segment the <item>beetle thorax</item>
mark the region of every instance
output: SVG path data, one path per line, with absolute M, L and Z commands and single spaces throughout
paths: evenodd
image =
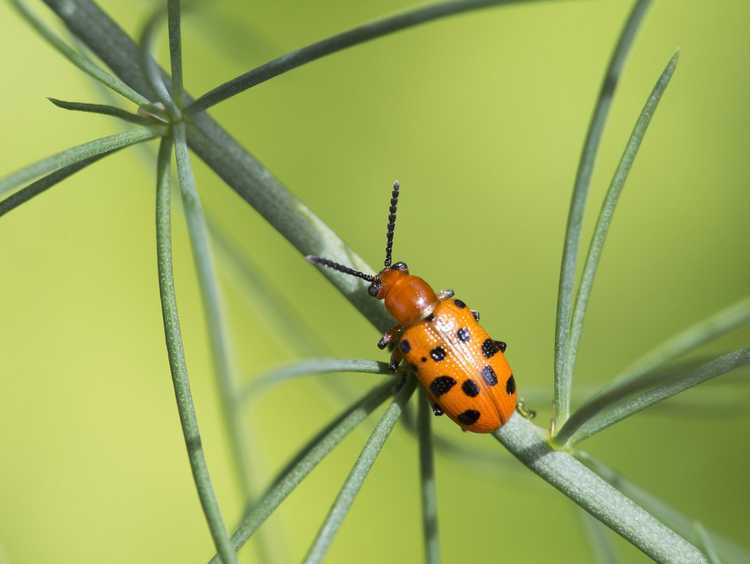
M 378 298 L 383 299 L 386 308 L 401 326 L 408 326 L 419 321 L 431 313 L 437 304 L 438 299 L 434 291 L 429 284 L 420 278 L 398 270 L 386 269 L 379 274 L 381 286 Z

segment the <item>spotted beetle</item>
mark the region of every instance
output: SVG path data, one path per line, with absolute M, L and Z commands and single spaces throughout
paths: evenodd
M 389 209 L 386 238 L 386 255 L 383 269 L 376 275 L 369 275 L 325 258 L 314 256 L 305 257 L 311 262 L 370 282 L 369 295 L 383 301 L 386 308 L 398 323 L 377 342 L 380 349 L 388 347 L 392 350 L 390 367 L 395 371 L 404 359 L 415 371 L 418 379 L 430 398 L 435 415 L 446 414 L 464 430 L 479 433 L 493 432 L 503 425 L 512 415 L 517 403 L 515 378 L 504 355 L 506 343 L 492 339 L 485 329 L 480 325 L 478 312 L 469 309 L 463 301 L 455 298 L 453 290 L 442 290 L 436 294 L 429 284 L 422 279 L 409 273 L 408 266 L 403 262 L 392 263 L 392 251 L 400 186 L 397 180 L 393 185 Z

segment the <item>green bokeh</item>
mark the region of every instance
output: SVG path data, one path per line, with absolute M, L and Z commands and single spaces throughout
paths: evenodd
M 604 67 L 630 2 L 549 2 L 484 11 L 433 23 L 354 48 L 283 75 L 212 109 L 211 113 L 302 200 L 374 265 L 381 259 L 388 185 L 397 176 L 403 187 L 395 254 L 437 287 L 451 287 L 480 311 L 486 328 L 507 342 L 519 386 L 551 387 L 554 316 L 563 230 L 577 159 Z M 213 551 L 186 461 L 165 354 L 157 289 L 154 230 L 154 170 L 137 148 L 104 160 L 0 220 L 2 371 L 0 382 L 0 552 L 11 562 L 203 562 Z M 676 47 L 682 50 L 680 65 L 651 126 L 617 211 L 594 290 L 579 358 L 577 385 L 600 385 L 645 350 L 678 330 L 741 298 L 750 289 L 747 132 L 750 121 L 746 51 L 750 3 L 735 1 L 661 0 L 650 10 L 633 50 L 614 102 L 593 180 L 585 239 L 633 123 L 650 89 Z M 744 543 L 748 494 L 747 417 L 705 418 L 641 414 L 588 441 L 586 448 L 636 483 L 705 525 Z M 583 562 L 591 557 L 572 503 L 515 465 L 493 469 L 439 456 L 437 466 L 442 548 L 445 562 Z M 0 175 L 53 152 L 118 130 L 119 125 L 103 117 L 63 112 L 43 98 L 104 101 L 86 78 L 45 44 L 4 3 L 0 8 L 3 79 L 0 83 Z M 406 7 L 412 2 L 236 2 L 195 14 L 185 22 L 185 80 L 195 95 L 273 56 L 370 19 Z M 380 359 L 374 331 L 281 237 L 196 159 L 197 181 L 207 209 L 220 220 L 336 356 Z M 329 562 L 417 562 L 422 554 L 415 441 L 399 428 L 385 448 L 330 552 Z M 234 523 L 242 507 L 230 465 L 184 224 L 175 222 L 176 276 L 194 395 L 215 486 L 228 522 Z M 306 380 L 270 392 L 249 418 L 261 487 L 300 444 L 343 406 L 314 382 Z M 300 561 L 366 436 L 367 428 L 355 433 L 322 464 L 264 527 L 281 561 Z M 283 335 L 272 334 L 259 306 L 224 277 L 236 353 L 245 377 L 301 356 Z M 130 32 L 136 33 L 152 2 L 112 0 L 100 3 Z M 460 432 L 445 418 L 433 422 L 438 433 L 480 448 L 498 450 L 496 442 Z M 749 342 L 746 328 L 700 352 L 717 352 Z M 636 550 L 617 540 L 625 562 L 646 561 Z M 357 389 L 375 376 L 352 376 Z M 256 561 L 248 547 L 242 560 Z

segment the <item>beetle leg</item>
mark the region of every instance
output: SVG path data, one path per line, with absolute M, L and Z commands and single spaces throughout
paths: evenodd
M 517 402 L 516 409 L 520 415 L 527 419 L 532 419 L 536 417 L 536 411 L 529 408 L 526 404 L 524 398 L 520 398 Z
M 438 299 L 441 300 L 447 299 L 453 297 L 455 293 L 452 289 L 443 289 L 445 290 L 440 290 L 437 295 Z
M 396 393 L 403 387 L 406 382 L 406 376 L 405 374 L 400 377 L 396 379 L 396 381 L 394 385 L 393 392 Z
M 444 414 L 444 411 L 436 404 L 438 403 L 433 402 L 432 405 L 432 410 L 434 415 L 436 416 L 440 416 Z
M 500 351 L 504 353 L 506 351 L 507 347 L 507 343 L 506 343 L 502 341 L 494 341 L 495 344 Z
M 390 362 L 389 367 L 395 372 L 396 372 L 401 361 L 403 357 L 403 353 L 399 347 L 394 348 L 391 354 Z
M 378 348 L 382 350 L 395 341 L 402 330 L 401 325 L 396 325 L 389 330 L 385 332 L 377 344 Z
M 480 317 L 480 315 L 478 311 L 476 310 L 471 310 L 472 315 L 476 321 L 479 321 Z

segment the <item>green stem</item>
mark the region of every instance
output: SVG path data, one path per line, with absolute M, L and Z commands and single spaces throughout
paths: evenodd
M 367 360 L 357 360 L 326 358 L 313 358 L 278 368 L 254 378 L 242 387 L 239 393 L 239 402 L 244 403 L 256 398 L 271 387 L 285 381 L 305 376 L 310 376 L 322 374 L 347 372 L 392 375 L 393 371 L 387 363 Z
M 190 464 L 199 497 L 216 549 L 225 564 L 236 563 L 236 557 L 230 541 L 214 491 L 203 450 L 198 423 L 189 383 L 176 300 L 173 271 L 171 227 L 171 195 L 169 183 L 169 168 L 172 138 L 168 137 L 163 139 L 159 150 L 157 180 L 156 222 L 157 240 L 157 252 L 160 295 L 168 356 L 179 415 Z
M 164 80 L 164 75 L 156 62 L 151 55 L 153 51 L 159 27 L 166 14 L 165 7 L 161 3 L 154 8 L 150 17 L 146 20 L 139 33 L 139 41 L 140 49 L 138 55 L 138 60 L 148 83 L 149 91 L 154 93 L 158 99 L 169 112 L 174 122 L 180 119 L 180 110 L 173 101 L 172 96 Z
M 592 552 L 592 554 L 595 564 L 620 564 L 620 560 L 609 536 L 609 530 L 598 520 L 582 509 L 577 508 L 576 511 L 579 516 Z
M 578 348 L 583 331 L 585 315 L 608 232 L 619 199 L 651 121 L 661 99 L 675 71 L 680 53 L 674 53 L 657 81 L 645 103 L 627 143 L 611 181 L 600 210 L 588 250 L 579 288 L 577 293 L 568 336 L 566 343 L 561 377 L 560 381 L 564 384 L 566 390 L 561 400 L 556 398 L 557 407 L 563 410 L 555 421 L 555 428 L 560 429 L 569 415 L 572 384 Z
M 59 37 L 39 18 L 31 11 L 22 0 L 11 0 L 11 4 L 26 21 L 54 48 L 72 63 L 84 72 L 102 84 L 138 105 L 148 104 L 149 100 L 131 88 L 117 77 L 111 75 L 99 67 L 87 57 L 68 45 Z
M 429 401 L 424 390 L 420 388 L 419 392 L 417 425 L 419 449 L 423 536 L 425 551 L 425 563 L 430 564 L 439 564 L 441 560 L 440 555 L 437 513 L 437 498 L 434 463 L 434 458 L 431 423 L 433 415 Z
M 160 136 L 165 132 L 162 128 L 153 128 L 137 127 L 120 133 L 97 139 L 88 142 L 65 150 L 31 164 L 5 177 L 0 180 L 0 195 L 38 177 L 42 176 L 98 155 L 109 152 Z
M 619 374 L 613 378 L 615 382 L 633 379 L 655 370 L 674 359 L 695 349 L 712 340 L 717 338 L 750 321 L 750 296 L 689 327 L 666 341 L 644 355 Z
M 322 561 L 349 511 L 357 495 L 391 432 L 395 426 L 406 404 L 414 391 L 416 384 L 416 378 L 407 378 L 403 383 L 393 402 L 384 413 L 370 436 L 348 476 L 307 554 L 304 564 L 315 564 Z
M 283 73 L 338 51 L 405 29 L 452 15 L 484 8 L 535 1 L 533 0 L 453 0 L 434 3 L 385 18 L 367 23 L 325 39 L 279 57 L 222 84 L 200 97 L 186 108 L 186 113 L 198 113 L 224 100 Z
M 584 451 L 578 450 L 574 452 L 574 456 L 613 486 L 632 499 L 636 500 L 651 513 L 657 515 L 663 521 L 680 534 L 691 540 L 697 541 L 694 526 L 694 521 L 676 510 L 651 494 L 630 482 L 621 475 L 592 457 Z M 745 564 L 750 561 L 750 552 L 743 547 L 711 530 L 714 542 L 726 560 L 735 564 Z
M 582 404 L 565 423 L 554 438 L 555 443 L 561 445 L 573 445 L 642 410 L 712 378 L 718 377 L 744 365 L 750 364 L 750 347 L 745 347 L 725 354 L 685 372 L 680 371 L 670 375 L 658 373 L 648 373 L 638 378 L 616 382 L 606 387 Z
M 467 464 L 475 468 L 480 464 L 489 469 L 494 473 L 501 464 L 504 471 L 518 471 L 520 468 L 511 457 L 504 452 L 500 452 L 496 450 L 481 450 L 474 447 L 470 447 L 460 440 L 454 440 L 433 433 L 432 442 L 435 450 L 454 459 L 455 461 Z M 411 435 L 418 436 L 417 424 L 410 406 L 406 406 L 401 420 L 404 427 Z M 501 477 L 501 474 L 497 473 L 497 477 Z
M 243 495 L 248 499 L 251 495 L 251 488 L 248 464 L 247 442 L 237 401 L 238 385 L 235 379 L 236 372 L 232 364 L 229 340 L 207 228 L 189 160 L 185 136 L 185 128 L 183 123 L 179 123 L 174 126 L 175 138 L 175 152 L 184 212 L 190 239 L 206 320 L 214 370 L 218 380 L 220 396 L 237 475 Z
M 585 510 L 658 562 L 702 563 L 706 561 L 699 550 L 611 486 L 568 453 L 551 448 L 540 429 L 519 415 L 515 413 L 509 421 L 494 433 L 495 438 L 507 448 L 526 466 Z
M 57 107 L 67 110 L 99 114 L 118 118 L 125 121 L 146 126 L 154 125 L 154 119 L 146 116 L 131 113 L 127 111 L 117 107 L 109 105 L 86 103 L 62 100 L 50 97 L 48 100 Z
M 304 320 L 296 309 L 280 290 L 278 286 L 264 276 L 259 266 L 225 233 L 225 228 L 208 214 L 207 219 L 210 233 L 220 261 L 230 279 L 241 293 L 253 306 L 258 308 L 260 316 L 267 322 L 272 335 L 279 339 L 279 345 L 290 346 L 302 356 L 315 356 L 327 352 L 328 348 L 316 329 Z
M 342 413 L 315 435 L 279 473 L 265 493 L 251 506 L 232 536 L 233 545 L 238 551 L 283 501 L 332 450 L 339 444 L 373 411 L 382 404 L 391 393 L 393 386 L 391 381 L 373 389 L 357 402 Z M 213 557 L 210 564 L 216 564 L 220 562 L 217 556 Z
M 700 522 L 695 522 L 694 528 L 702 546 L 705 554 L 708 560 L 709 564 L 721 564 L 721 560 L 718 555 L 718 553 L 710 534 Z
M 170 59 L 170 65 L 172 77 L 172 93 L 176 107 L 181 107 L 179 96 L 183 89 L 183 82 L 181 40 L 181 0 L 168 0 L 168 25 L 169 37 Z
M 564 353 L 566 349 L 572 314 L 577 259 L 584 212 L 593 169 L 604 128 L 619 79 L 629 52 L 646 11 L 651 4 L 651 0 L 637 0 L 634 5 L 620 35 L 607 67 L 587 132 L 578 166 L 567 220 L 562 259 L 558 293 L 555 344 L 555 402 L 554 425 L 558 429 L 569 416 L 572 387 L 572 380 L 566 378 L 567 374 L 564 370 Z
M 0 217 L 1 217 L 28 201 L 49 189 L 53 187 L 60 182 L 108 155 L 112 154 L 115 150 L 100 154 L 67 166 L 39 179 L 8 197 L 0 202 Z

